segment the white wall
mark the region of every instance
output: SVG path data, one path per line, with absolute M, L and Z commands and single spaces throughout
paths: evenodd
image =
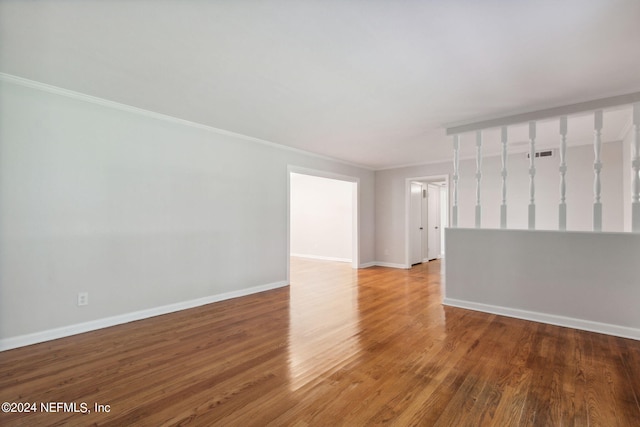
M 338 180 L 295 173 L 291 173 L 290 182 L 290 232 L 291 238 L 290 249 L 291 255 L 351 262 L 352 258 L 353 222 L 352 214 L 354 209 L 353 203 L 354 183 Z
M 405 184 L 406 178 L 448 174 L 452 174 L 452 166 L 450 162 L 376 171 L 376 261 L 392 264 L 403 264 L 405 255 L 404 233 L 405 213 Z M 587 145 L 567 148 L 567 225 L 569 230 L 592 230 L 593 178 L 593 147 Z M 602 185 L 603 231 L 623 231 L 623 188 L 622 142 L 603 143 L 602 150 L 603 169 L 601 175 Z M 559 193 L 559 156 L 536 160 L 536 217 L 538 229 L 557 229 Z M 525 153 L 512 153 L 508 160 L 508 228 L 527 228 L 527 209 L 529 198 L 528 160 Z M 501 197 L 500 156 L 488 156 L 483 159 L 481 202 L 483 207 L 482 228 L 499 228 L 499 221 Z M 459 203 L 459 227 L 473 227 L 475 222 L 475 159 L 460 160 Z
M 576 328 L 640 339 L 640 311 L 637 304 L 640 299 L 637 262 L 640 251 L 640 235 L 629 233 L 611 233 L 470 229 L 446 229 L 447 247 L 445 293 L 444 305 L 451 305 Z
M 119 322 L 131 313 L 147 314 L 160 307 L 174 308 L 186 301 L 202 302 L 213 296 L 231 296 L 287 283 L 287 168 L 291 164 L 360 178 L 360 259 L 362 263 L 374 262 L 374 172 L 341 163 L 176 120 L 167 119 L 34 83 L 3 77 L 0 81 L 0 288 L 0 348 L 28 343 Z M 89 292 L 89 306 L 77 307 L 77 292 Z

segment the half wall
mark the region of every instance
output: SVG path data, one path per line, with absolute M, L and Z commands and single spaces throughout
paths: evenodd
M 628 233 L 606 233 L 448 228 L 446 232 L 446 277 L 443 304 L 630 338 L 640 339 L 640 277 L 638 265 L 640 250 L 640 235 Z

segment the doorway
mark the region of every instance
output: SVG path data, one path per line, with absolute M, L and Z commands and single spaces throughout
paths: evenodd
M 287 347 L 289 352 L 289 383 L 292 390 L 297 390 L 314 378 L 309 372 L 332 369 L 337 363 L 348 358 L 358 346 L 358 288 L 353 286 L 352 278 L 357 278 L 352 269 L 359 267 L 358 244 L 358 178 L 350 177 L 290 166 L 288 173 L 288 235 L 287 280 L 289 284 L 289 334 Z M 344 344 L 336 348 L 336 341 Z
M 426 201 L 427 207 L 427 234 L 426 238 L 427 240 L 427 261 L 441 258 L 441 240 L 442 236 L 440 204 L 441 200 L 441 188 L 440 184 L 428 183 L 426 192 L 427 196 Z
M 417 182 L 410 182 L 410 256 L 409 264 L 412 266 L 423 262 L 424 248 L 424 222 L 423 207 L 424 203 L 423 188 L 422 184 Z
M 288 254 L 295 257 L 350 263 L 352 268 L 359 268 L 358 209 L 358 178 L 290 166 L 288 172 Z M 289 280 L 290 268 L 288 264 L 287 272 Z
M 448 207 L 449 203 L 448 184 L 448 175 L 433 176 L 410 178 L 406 180 L 407 187 L 406 200 L 406 231 L 405 235 L 406 249 L 406 269 L 420 263 L 442 258 L 444 254 L 444 234 L 443 230 L 448 224 Z

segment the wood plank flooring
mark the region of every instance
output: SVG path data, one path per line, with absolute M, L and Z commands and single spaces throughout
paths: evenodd
M 291 286 L 106 329 L 0 353 L 0 402 L 65 402 L 86 403 L 91 413 L 42 413 L 0 413 L 0 426 L 83 425 L 126 426 L 130 425 L 315 426 L 423 425 L 428 426 L 640 426 L 640 342 L 442 306 L 440 262 L 436 261 L 405 270 L 375 267 L 354 272 L 348 264 L 293 258 Z M 95 412 L 94 403 L 109 405 L 109 412 Z

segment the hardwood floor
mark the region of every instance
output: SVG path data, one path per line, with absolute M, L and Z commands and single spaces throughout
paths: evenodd
M 356 272 L 344 263 L 292 259 L 291 287 L 284 288 L 62 339 L 0 353 L 0 402 L 37 402 L 39 412 L 28 414 L 0 413 L 0 425 L 103 425 L 107 426 L 188 424 L 236 426 L 289 425 L 334 425 L 517 426 L 640 426 L 640 342 L 636 341 L 442 306 L 440 265 L 438 261 L 403 270 L 374 267 Z M 40 402 L 86 402 L 91 413 L 42 413 Z M 109 405 L 110 412 L 95 413 L 94 403 Z

